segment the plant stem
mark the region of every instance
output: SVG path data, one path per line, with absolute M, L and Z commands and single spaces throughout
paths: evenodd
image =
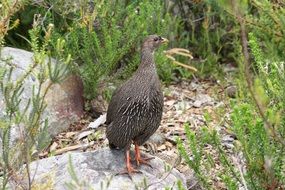
M 248 42 L 246 33 L 246 29 L 244 21 L 242 18 L 240 11 L 238 11 L 237 6 L 236 0 L 232 0 L 233 7 L 236 14 L 236 17 L 240 25 L 241 39 L 241 43 L 243 52 L 244 60 L 244 73 L 248 89 L 250 93 L 257 108 L 257 110 L 262 119 L 265 124 L 266 129 L 268 129 L 271 133 L 273 137 L 277 140 L 284 146 L 285 146 L 285 142 L 283 140 L 277 133 L 273 126 L 271 124 L 266 117 L 265 110 L 264 108 L 257 98 L 254 92 L 253 87 L 252 78 L 250 72 L 250 61 L 248 49 Z

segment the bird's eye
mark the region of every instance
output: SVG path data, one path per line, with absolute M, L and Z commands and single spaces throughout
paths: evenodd
M 159 39 L 160 38 L 156 37 L 155 36 L 154 41 L 158 41 Z

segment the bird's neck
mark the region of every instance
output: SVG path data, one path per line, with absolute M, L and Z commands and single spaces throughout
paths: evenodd
M 149 72 L 151 71 L 156 72 L 156 69 L 154 59 L 154 51 L 151 50 L 147 48 L 143 48 L 141 54 L 141 60 L 138 70 L 142 72 L 144 71 Z

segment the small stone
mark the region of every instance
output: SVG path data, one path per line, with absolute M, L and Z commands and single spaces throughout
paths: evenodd
M 160 133 L 154 133 L 148 140 L 147 142 L 149 143 L 153 143 L 157 145 L 160 145 L 165 143 L 166 139 L 164 134 Z
M 212 98 L 206 94 L 198 94 L 195 98 L 195 100 L 193 104 L 194 107 L 196 108 L 200 108 L 202 105 L 205 106 L 209 105 L 210 106 L 214 105 L 214 102 Z
M 104 99 L 102 95 L 98 95 L 96 98 L 91 101 L 91 108 L 93 113 L 94 111 L 94 115 L 99 116 L 97 115 L 101 115 L 101 114 L 106 112 L 107 110 L 108 104 L 106 100 Z
M 164 105 L 166 106 L 170 106 L 170 107 L 174 105 L 176 102 L 176 100 L 167 100 L 169 101 L 165 101 Z
M 234 143 L 234 138 L 232 136 L 228 135 L 227 135 L 222 138 L 222 142 L 223 146 L 224 146 L 229 149 L 233 149 L 234 148 L 233 141 Z
M 198 100 L 196 100 L 193 104 L 194 107 L 196 108 L 200 108 L 202 104 L 202 102 Z
M 231 136 L 227 135 L 228 136 L 224 136 L 222 139 L 222 142 L 233 142 L 234 140 L 235 139 Z
M 77 132 L 67 132 L 65 135 L 66 138 L 70 138 L 74 136 L 76 133 Z
M 235 98 L 237 93 L 237 89 L 236 86 L 230 86 L 226 88 L 226 94 L 231 98 Z
M 229 63 L 231 64 L 227 64 L 223 67 L 223 71 L 226 73 L 237 72 L 238 70 L 237 66 L 233 65 L 235 64 Z

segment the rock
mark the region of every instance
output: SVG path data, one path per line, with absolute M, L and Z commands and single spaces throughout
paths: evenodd
M 202 104 L 203 103 L 199 100 L 196 100 L 193 104 L 194 107 L 196 108 L 200 108 Z
M 227 136 L 223 136 L 222 139 L 222 145 L 227 148 L 229 149 L 233 149 L 234 147 L 234 143 L 233 145 L 234 141 L 234 137 L 233 137 L 230 135 L 225 135 Z
M 45 99 L 47 106 L 43 114 L 42 120 L 47 119 L 49 123 L 48 127 L 48 131 L 51 137 L 52 137 L 68 128 L 70 124 L 78 120 L 83 114 L 83 84 L 80 78 L 74 75 L 69 75 L 62 83 L 58 84 L 53 84 L 47 94 Z M 9 63 L 15 67 L 12 74 L 12 80 L 15 81 L 21 77 L 30 67 L 31 63 L 33 63 L 33 53 L 27 51 L 14 48 L 4 47 L 1 52 L 1 59 L 9 59 Z M 28 102 L 32 96 L 33 86 L 37 90 L 38 86 L 38 82 L 34 75 L 38 68 L 35 68 L 35 72 L 26 78 L 23 85 L 24 89 L 21 97 L 20 110 L 24 110 Z M 3 96 L 0 91 L 0 118 L 5 116 L 4 109 L 5 111 Z M 0 66 L 3 67 L 6 63 L 0 60 Z M 53 64 L 56 64 L 54 59 L 52 59 Z
M 222 137 L 222 142 L 224 142 L 233 143 L 234 141 L 234 137 L 231 136 L 231 135 L 227 135 Z
M 177 102 L 174 106 L 177 111 L 182 111 L 182 112 L 191 108 L 192 106 L 191 102 L 187 101 L 181 101 Z
M 195 98 L 195 100 L 193 104 L 193 107 L 198 108 L 200 108 L 203 104 L 204 106 L 208 105 L 210 106 L 214 105 L 214 102 L 212 98 L 206 94 L 198 94 Z
M 107 83 L 106 81 L 110 80 L 108 79 L 103 79 L 99 81 L 98 80 L 97 90 L 96 92 L 97 96 L 93 99 L 91 100 L 90 105 L 90 113 L 89 113 L 93 118 L 97 118 L 101 115 L 107 112 L 108 105 L 108 101 L 105 99 L 109 99 L 107 97 L 111 98 L 111 96 L 115 90 L 116 88 L 116 86 L 112 83 Z
M 44 117 L 48 119 L 49 124 L 48 131 L 51 136 L 55 136 L 59 133 L 67 130 L 70 125 L 71 124 L 79 120 L 83 115 L 84 111 L 83 110 L 84 106 L 83 91 L 83 84 L 81 80 L 78 76 L 74 75 L 69 75 L 63 82 L 59 84 L 53 84 L 47 94 L 45 99 L 47 106 L 44 113 Z
M 33 53 L 29 52 L 23 50 L 11 48 L 3 48 L 0 54 L 1 56 L 0 63 L 0 67 L 4 67 L 5 63 L 2 59 L 6 59 L 10 61 L 8 62 L 11 63 L 18 67 L 14 68 L 13 73 L 11 77 L 12 80 L 15 81 L 21 77 L 32 62 Z M 38 84 L 34 77 L 32 75 L 29 77 L 27 77 L 24 83 L 25 90 L 23 92 L 21 96 L 21 100 L 20 109 L 23 110 L 25 105 L 27 104 L 29 98 L 31 97 L 33 84 L 34 85 Z M 0 91 L 0 118 L 4 116 L 5 114 L 3 95 L 2 95 Z
M 238 67 L 232 63 L 228 63 L 230 64 L 225 64 L 223 68 L 223 72 L 225 73 L 238 72 Z
M 191 81 L 190 85 L 188 86 L 190 86 L 189 89 L 193 91 L 197 90 L 197 89 L 201 88 L 200 84 L 196 83 L 195 81 Z
M 161 133 L 157 132 L 155 133 L 148 139 L 147 143 L 153 143 L 157 145 L 160 145 L 165 143 L 166 139 L 165 135 Z
M 236 96 L 237 90 L 236 86 L 228 86 L 226 89 L 226 94 L 231 98 L 235 98 Z
M 71 153 L 39 160 L 31 163 L 30 166 L 31 176 L 34 176 L 34 186 L 40 186 L 49 180 L 51 185 L 49 189 L 62 190 L 67 189 L 68 184 L 76 184 L 76 189 L 89 189 L 86 187 L 90 187 L 93 189 L 108 189 L 112 190 L 129 189 L 143 189 L 148 186 L 147 190 L 156 189 L 163 189 L 166 187 L 174 187 L 171 189 L 178 189 L 177 182 L 179 179 L 186 190 L 186 182 L 183 174 L 174 169 L 167 176 L 168 172 L 165 169 L 165 163 L 160 159 L 156 157 L 149 162 L 153 168 L 144 165 L 139 168 L 142 174 L 138 173 L 132 174 L 131 178 L 126 175 L 114 175 L 116 174 L 124 169 L 125 165 L 124 158 L 124 152 L 117 150 L 110 150 L 109 147 L 92 152 L 83 152 Z M 14 182 L 10 180 L 10 185 L 14 187 Z M 73 168 L 75 175 L 72 173 L 70 168 Z M 20 176 L 24 176 L 26 175 L 20 172 Z M 76 182 L 74 175 L 79 180 Z M 23 168 L 22 172 L 26 170 Z

